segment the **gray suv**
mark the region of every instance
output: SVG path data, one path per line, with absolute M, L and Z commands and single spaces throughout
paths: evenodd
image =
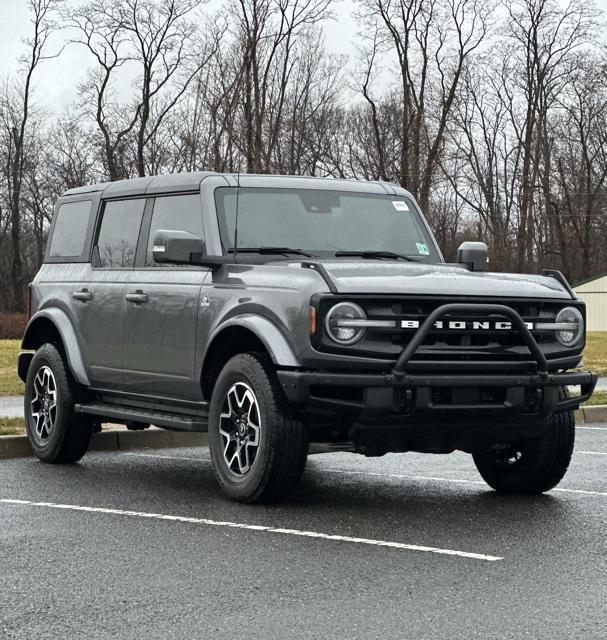
M 585 343 L 585 310 L 559 271 L 546 271 L 542 276 L 487 273 L 487 247 L 481 243 L 463 243 L 456 264 L 446 264 L 420 209 L 409 193 L 392 184 L 294 177 L 186 173 L 136 179 L 72 189 L 58 199 L 44 263 L 30 288 L 32 314 L 24 336 L 17 370 L 26 384 L 25 411 L 28 434 L 35 454 L 45 462 L 72 463 L 84 456 L 91 436 L 103 422 L 123 423 L 133 430 L 153 425 L 176 431 L 208 431 L 213 465 L 219 485 L 232 498 L 249 502 L 278 501 L 292 492 L 303 471 L 310 441 L 374 457 L 390 452 L 471 453 L 481 475 L 497 492 L 540 493 L 556 486 L 567 470 L 574 442 L 574 409 L 592 394 L 597 376 L 577 370 Z M 571 385 L 580 388 L 576 396 L 569 395 Z

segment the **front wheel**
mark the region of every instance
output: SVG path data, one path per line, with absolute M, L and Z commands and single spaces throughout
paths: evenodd
M 225 493 L 233 499 L 250 503 L 265 503 L 276 502 L 288 496 L 298 483 L 306 462 L 308 447 L 307 430 L 289 406 L 270 363 L 263 356 L 256 354 L 239 354 L 228 361 L 218 378 L 211 399 L 209 417 L 209 438 L 211 457 L 217 481 Z
M 540 437 L 525 439 L 513 444 L 496 444 L 489 451 L 472 456 L 482 478 L 495 490 L 502 493 L 525 494 L 540 494 L 554 488 L 564 476 L 568 468 L 572 455 L 575 437 L 575 421 L 574 412 L 555 413 L 549 420 L 544 434 Z

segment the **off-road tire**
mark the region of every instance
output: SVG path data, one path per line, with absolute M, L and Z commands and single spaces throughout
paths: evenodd
M 26 429 L 33 452 L 42 461 L 50 463 L 74 463 L 81 459 L 87 451 L 94 426 L 94 420 L 87 416 L 81 416 L 74 413 L 74 406 L 82 392 L 78 384 L 74 379 L 59 348 L 53 344 L 47 343 L 38 349 L 30 364 L 25 387 L 24 408 Z M 57 394 L 54 424 L 51 432 L 44 438 L 37 433 L 35 420 L 32 414 L 32 400 L 35 395 L 34 382 L 37 376 L 45 367 L 51 370 L 55 382 Z
M 270 360 L 261 354 L 247 353 L 234 356 L 226 363 L 217 380 L 212 393 L 209 416 L 209 438 L 211 457 L 217 482 L 226 495 L 235 500 L 250 503 L 274 503 L 286 498 L 295 488 L 304 470 L 308 451 L 308 435 L 306 427 L 290 407 L 278 381 Z M 259 445 L 255 458 L 248 472 L 240 476 L 233 472 L 224 455 L 225 439 L 220 432 L 220 416 L 224 410 L 229 392 L 237 383 L 244 383 L 252 390 L 257 401 L 260 416 Z
M 575 438 L 575 417 L 573 411 L 557 412 L 548 420 L 547 427 L 542 436 L 520 441 L 512 448 L 520 453 L 520 459 L 512 464 L 507 464 L 502 461 L 495 451 L 491 451 L 473 455 L 474 462 L 480 474 L 487 484 L 500 493 L 523 494 L 540 494 L 554 488 L 564 477 L 571 460 Z M 560 395 L 566 395 L 564 388 Z

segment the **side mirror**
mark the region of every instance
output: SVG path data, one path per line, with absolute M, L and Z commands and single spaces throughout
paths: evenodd
M 177 230 L 158 230 L 153 237 L 153 258 L 156 263 L 185 264 L 193 264 L 192 258 L 192 254 L 196 254 L 199 258 L 204 251 L 204 247 L 202 239 L 188 232 Z
M 204 256 L 205 247 L 202 239 L 188 232 L 177 230 L 158 230 L 153 237 L 153 258 L 156 263 L 169 264 L 181 264 L 203 266 L 216 269 L 224 265 L 234 263 L 233 256 Z
M 472 271 L 487 271 L 488 255 L 488 246 L 483 242 L 469 242 L 463 242 L 458 249 L 457 256 L 457 263 L 464 264 Z

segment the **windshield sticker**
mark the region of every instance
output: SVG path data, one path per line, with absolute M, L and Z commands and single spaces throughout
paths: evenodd
M 423 243 L 416 243 L 417 249 L 419 254 L 422 255 L 430 255 L 429 249 L 427 245 Z
M 405 201 L 392 201 L 392 203 L 395 209 L 399 211 L 409 211 L 409 207 Z

